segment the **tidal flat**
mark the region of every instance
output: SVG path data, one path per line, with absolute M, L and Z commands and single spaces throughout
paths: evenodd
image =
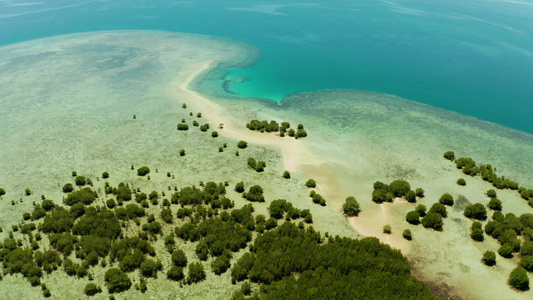
M 381 204 L 371 202 L 373 182 L 402 179 L 425 190 L 425 197 L 417 200 L 429 208 L 444 193 L 450 193 L 464 205 L 477 202 L 487 204 L 489 199 L 483 194 L 493 186 L 479 178 L 464 175 L 441 156 L 447 149 L 497 167 L 498 172 L 531 188 L 533 181 L 533 136 L 458 114 L 386 95 L 352 90 L 333 90 L 292 95 L 279 104 L 257 99 L 236 99 L 223 92 L 216 70 L 249 64 L 257 57 L 257 49 L 245 44 L 203 36 L 145 31 L 118 31 L 75 34 L 32 41 L 0 48 L 0 141 L 0 185 L 9 192 L 0 199 L 2 232 L 0 239 L 8 238 L 9 227 L 19 223 L 24 212 L 31 211 L 42 195 L 61 205 L 63 196 L 61 185 L 72 180 L 71 171 L 92 179 L 96 188 L 104 189 L 104 180 L 99 176 L 105 171 L 110 173 L 109 183 L 114 186 L 124 181 L 147 190 L 166 191 L 167 187 L 197 185 L 202 181 L 229 181 L 228 196 L 239 207 L 249 202 L 231 189 L 242 180 L 246 186 L 261 184 L 267 203 L 254 204 L 257 213 L 268 215 L 267 205 L 274 199 L 287 199 L 300 209 L 310 209 L 314 219 L 314 228 L 323 233 L 355 238 L 374 236 L 398 249 L 410 259 L 413 274 L 429 284 L 438 295 L 462 299 L 528 299 L 532 292 L 517 293 L 506 284 L 508 276 L 519 260 L 499 257 L 497 267 L 487 267 L 480 262 L 484 250 L 497 250 L 498 242 L 487 236 L 483 243 L 473 242 L 468 235 L 472 221 L 464 217 L 460 204 L 448 209 L 442 233 L 407 224 L 404 215 L 416 205 L 403 201 Z M 235 289 L 228 273 L 218 276 L 208 272 L 207 281 L 178 287 L 163 276 L 149 281 L 146 295 L 132 289 L 116 297 L 174 299 L 195 298 L 228 299 Z M 310 136 L 299 140 L 246 130 L 244 125 L 252 119 L 285 121 L 304 124 Z M 86 282 L 56 272 L 43 280 L 59 300 L 81 297 Z M 8 299 L 42 298 L 40 289 L 34 288 L 21 276 L 4 276 L 0 284 Z M 532 213 L 533 209 L 514 191 L 497 191 L 505 213 Z M 310 177 L 317 181 L 317 191 L 327 199 L 327 207 L 312 204 L 304 184 Z M 342 205 L 347 196 L 355 196 L 361 205 L 360 216 L 347 218 L 342 213 Z M 203 132 L 192 126 L 188 131 L 177 131 L 175 126 L 183 120 L 210 124 L 211 130 Z M 262 174 L 247 168 L 246 161 L 250 156 L 265 161 L 268 166 Z M 152 170 L 150 180 L 138 177 L 134 169 L 146 165 Z M 189 260 L 194 260 L 194 250 L 190 244 L 183 244 Z M 413 232 L 413 241 L 403 239 L 401 233 L 406 228 Z M 249 147 L 243 150 L 236 147 L 238 140 L 250 141 Z M 93 280 L 103 286 L 103 272 L 96 272 Z M 392 226 L 392 234 L 384 234 L 381 229 L 388 224 Z M 291 170 L 290 181 L 281 177 L 284 170 Z M 468 182 L 464 187 L 455 183 L 461 176 Z M 221 135 L 217 139 L 210 136 L 214 129 Z M 179 156 L 179 149 L 185 149 L 187 155 Z M 31 189 L 32 195 L 24 195 L 25 188 Z M 108 298 L 105 292 L 94 297 Z M 156 245 L 160 250 L 165 246 L 159 241 Z

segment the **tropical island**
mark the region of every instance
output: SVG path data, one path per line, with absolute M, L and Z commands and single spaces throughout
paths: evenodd
M 188 298 L 203 299 L 355 298 L 378 299 L 395 297 L 419 299 L 491 297 L 525 299 L 530 298 L 532 217 L 529 161 L 533 161 L 528 138 L 470 118 L 385 95 L 347 90 L 294 94 L 280 105 L 223 96 L 213 87 L 225 67 L 251 63 L 255 58 L 249 45 L 203 36 L 139 31 L 111 32 L 69 35 L 0 48 L 1 62 L 10 67 L 9 73 L 0 72 L 1 96 L 0 138 L 9 146 L 0 148 L 0 177 L 2 289 L 7 298 L 110 299 Z M 493 155 L 489 143 L 507 155 Z M 113 68 L 103 62 L 110 57 L 117 59 Z M 60 83 L 63 90 L 47 89 Z M 36 85 L 42 92 L 33 94 Z

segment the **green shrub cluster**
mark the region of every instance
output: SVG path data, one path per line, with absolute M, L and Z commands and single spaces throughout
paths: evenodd
M 248 166 L 250 167 L 258 172 L 263 172 L 265 167 L 266 167 L 266 163 L 263 161 L 257 161 L 253 158 L 249 158 L 247 162 Z
M 411 239 L 412 241 L 412 233 L 410 229 L 405 229 L 402 234 L 402 235 L 405 239 L 410 241 Z
M 484 235 L 481 222 L 476 221 L 472 224 L 471 228 L 471 232 L 470 236 L 473 240 L 481 242 L 484 240 Z
M 94 283 L 89 283 L 85 286 L 84 291 L 84 293 L 88 296 L 92 296 L 98 293 L 100 293 L 102 292 L 101 287 L 98 286 Z
M 499 254 L 506 258 L 510 258 L 514 255 L 512 254 L 521 251 L 521 242 L 518 236 L 521 235 L 526 242 L 524 244 L 525 250 L 521 253 L 523 258 L 529 256 L 533 256 L 533 245 L 529 243 L 533 238 L 533 214 L 523 214 L 519 217 L 510 212 L 504 216 L 498 211 L 493 214 L 493 220 L 489 221 L 485 226 L 485 233 L 490 236 L 498 240 L 501 246 L 499 250 L 498 249 Z
M 271 218 L 277 219 L 281 219 L 285 217 L 286 220 L 295 220 L 301 218 L 303 218 L 306 223 L 312 223 L 312 216 L 309 209 L 300 210 L 294 207 L 291 202 L 284 199 L 279 199 L 277 200 L 273 200 L 269 206 L 269 211 Z
M 60 270 L 71 276 L 92 280 L 95 268 L 103 268 L 106 286 L 110 294 L 124 292 L 132 287 L 131 272 L 138 272 L 142 276 L 136 287 L 143 293 L 147 288 L 147 277 L 156 277 L 163 268 L 161 261 L 169 261 L 173 264 L 164 270 L 168 279 L 190 284 L 204 280 L 207 274 L 203 267 L 208 265 L 214 274 L 222 275 L 232 268 L 232 277 L 237 281 L 236 273 L 241 278 L 245 268 L 246 276 L 261 286 L 258 293 L 278 298 L 281 287 L 295 274 L 300 275 L 295 295 L 309 296 L 310 276 L 325 276 L 324 284 L 319 284 L 319 288 L 326 292 L 333 286 L 348 282 L 350 286 L 342 289 L 346 291 L 355 287 L 366 291 L 381 284 L 374 270 L 393 273 L 392 280 L 408 283 L 403 289 L 424 294 L 427 288 L 410 276 L 408 264 L 400 253 L 372 239 L 362 242 L 349 239 L 331 238 L 326 242 L 312 227 L 305 228 L 304 223 L 314 223 L 309 209 L 300 210 L 284 199 L 273 200 L 269 207 L 270 217 L 255 213 L 251 203 L 235 210 L 233 201 L 226 197 L 226 184 L 213 182 L 182 188 L 167 199 L 162 200 L 163 206 L 149 206 L 149 200 L 156 201 L 165 194 L 153 191 L 148 195 L 139 189 L 124 183 L 112 188 L 106 181 L 104 191 L 109 198 L 97 202 L 97 193 L 88 187 L 70 191 L 65 197 L 66 207 L 59 206 L 47 199 L 35 205 L 33 211 L 23 214 L 24 222 L 14 226 L 18 230 L 0 244 L 0 258 L 4 274 L 21 274 L 34 286 L 40 285 L 44 274 Z M 184 252 L 176 247 L 175 237 L 193 244 L 198 260 L 210 259 L 209 263 L 189 262 Z M 250 201 L 264 201 L 262 188 L 255 184 L 243 195 Z M 167 259 L 152 245 L 163 233 Z M 101 287 L 89 282 L 83 291 L 88 297 L 101 292 Z M 349 197 L 347 211 L 351 214 L 358 211 L 359 207 L 355 200 Z M 251 252 L 245 252 L 238 265 L 233 262 L 233 254 L 249 247 Z M 297 226 L 290 222 L 278 227 L 278 220 L 283 218 L 288 221 L 303 219 Z M 399 290 L 401 284 L 393 283 L 389 291 L 405 293 Z M 277 254 L 267 249 L 272 241 L 274 248 L 279 246 Z M 355 278 L 363 279 L 364 285 L 348 281 Z M 169 235 L 167 224 L 177 223 Z M 43 285 L 43 295 L 51 296 L 51 292 Z M 248 267 L 245 261 L 251 258 L 257 262 Z M 179 205 L 174 220 L 172 205 Z M 252 289 L 242 288 L 242 293 L 249 295 Z M 321 196 L 312 191 L 314 198 L 325 201 Z M 42 244 L 41 232 L 48 243 Z M 256 235 L 259 241 L 250 245 Z M 126 203 L 134 197 L 136 203 Z M 268 236 L 273 229 L 278 232 Z M 14 235 L 24 235 L 19 239 Z M 379 295 L 388 295 L 386 291 Z
M 426 216 L 423 217 L 421 221 L 422 225 L 426 228 L 431 228 L 440 231 L 442 230 L 443 222 L 442 218 L 443 219 L 441 214 L 433 212 L 429 212 Z
M 455 153 L 452 151 L 448 151 L 443 154 L 443 157 L 448 160 L 453 161 L 455 160 Z
M 495 198 L 491 198 L 488 205 L 491 210 L 500 211 L 502 210 L 502 203 L 499 199 Z
M 310 196 L 312 199 L 313 203 L 318 204 L 322 205 L 320 206 L 325 206 L 326 204 L 326 200 L 319 194 L 314 191 L 312 191 L 310 192 Z
M 411 224 L 416 225 L 420 223 L 426 228 L 430 228 L 438 231 L 442 231 L 443 222 L 443 218 L 447 217 L 446 206 L 441 203 L 437 202 L 432 205 L 426 215 L 426 206 L 420 204 L 416 207 L 414 211 L 408 212 L 406 216 L 406 221 Z
M 521 267 L 517 267 L 511 272 L 508 283 L 514 288 L 518 290 L 523 291 L 529 290 L 529 279 L 527 275 L 527 273 L 525 269 Z
M 115 268 L 111 268 L 106 271 L 104 279 L 106 283 L 109 293 L 114 293 L 121 292 L 127 290 L 131 287 L 132 283 L 128 275 L 119 269 Z
M 417 225 L 420 224 L 420 214 L 416 211 L 411 211 L 406 214 L 406 221 L 411 224 L 413 225 Z
M 242 194 L 244 198 L 250 201 L 255 202 L 265 202 L 264 196 L 263 195 L 263 191 L 262 187 L 258 185 L 253 185 L 255 186 L 250 187 L 249 191 Z
M 174 204 L 188 205 L 201 204 L 210 204 L 214 208 L 220 207 L 222 204 L 222 202 L 226 202 L 230 200 L 224 201 L 224 197 L 226 193 L 225 185 L 222 183 L 217 184 L 214 182 L 207 182 L 202 190 L 195 187 L 186 187 L 182 188 L 179 192 L 175 192 L 171 197 L 171 203 Z M 233 205 L 231 203 L 229 205 Z
M 407 181 L 401 180 L 395 180 L 388 185 L 377 180 L 374 184 L 374 190 L 372 194 L 372 199 L 375 203 L 392 202 L 395 197 L 403 197 L 412 203 L 416 203 L 416 197 L 423 197 L 424 192 L 421 188 L 417 188 L 416 191 L 412 191 L 410 185 Z
M 464 215 L 468 218 L 479 220 L 486 220 L 487 216 L 487 211 L 485 207 L 485 206 L 480 203 L 474 203 L 476 204 L 466 206 L 464 210 Z
M 482 259 L 483 263 L 488 266 L 494 266 L 496 263 L 496 254 L 492 251 L 488 250 L 484 252 Z
M 280 131 L 280 126 L 277 122 L 273 120 L 269 122 L 265 120 L 261 121 L 253 119 L 248 124 L 247 122 L 246 126 L 248 129 L 263 132 L 276 132 Z M 286 122 L 281 123 L 286 125 L 288 126 L 281 126 L 281 130 L 286 131 L 290 126 L 290 124 Z
M 442 195 L 439 200 L 439 203 L 450 206 L 453 206 L 454 204 L 454 200 L 452 195 L 448 193 L 446 193 Z
M 257 120 L 252 120 L 246 124 L 247 129 L 263 132 L 279 132 L 281 137 L 284 137 L 286 132 L 291 137 L 295 137 L 296 139 L 306 137 L 308 133 L 304 129 L 303 125 L 301 124 L 298 125 L 297 130 L 292 129 L 289 122 L 282 122 L 280 126 L 277 122 L 273 120 L 269 122 L 265 120 L 261 121 Z
M 311 188 L 315 188 L 316 186 L 317 185 L 315 180 L 313 179 L 308 179 L 305 184 L 306 187 Z
M 239 141 L 237 145 L 239 147 L 237 148 L 243 149 L 247 148 L 247 142 L 240 140 L 242 141 Z
M 350 196 L 345 199 L 345 203 L 343 205 L 343 211 L 345 215 L 350 216 L 357 216 L 361 210 L 359 204 L 355 198 L 356 197 Z
M 191 263 L 189 266 L 188 275 L 186 280 L 188 284 L 199 282 L 205 279 L 207 277 L 206 276 L 203 265 L 198 262 L 194 262 L 196 263 Z
M 376 238 L 366 238 L 359 240 L 338 237 L 332 238 L 323 244 L 321 235 L 312 228 L 301 229 L 288 221 L 275 230 L 267 232 L 256 238 L 250 253 L 245 253 L 234 265 L 231 270 L 231 275 L 234 282 L 246 280 L 259 284 L 261 288 L 256 296 L 260 298 L 275 299 L 317 299 L 327 295 L 339 299 L 351 299 L 356 295 L 362 299 L 438 299 L 431 295 L 427 286 L 410 275 L 410 266 L 399 250 L 393 250 L 389 246 L 381 244 Z
M 449 151 L 444 154 L 445 158 L 453 161 L 455 159 L 455 163 L 457 168 L 462 170 L 464 174 L 472 176 L 480 175 L 483 180 L 491 183 L 495 188 L 500 189 L 505 189 L 518 190 L 520 194 L 523 199 L 528 200 L 533 196 L 533 189 L 528 189 L 524 187 L 520 187 L 518 182 L 513 181 L 508 179 L 503 176 L 498 176 L 494 168 L 490 164 L 486 164 L 476 165 L 476 162 L 472 158 L 468 157 L 455 158 L 455 156 L 449 156 L 449 153 L 454 153 L 451 151 Z M 487 194 L 491 199 L 496 197 L 495 193 L 494 195 Z M 530 204 L 533 208 L 533 200 Z
M 138 169 L 137 170 L 137 175 L 140 176 L 144 176 L 150 173 L 150 171 L 149 167 L 145 166 L 142 167 Z
M 93 203 L 94 201 L 98 196 L 97 192 L 87 187 L 70 193 L 67 196 L 64 201 L 65 204 L 71 206 L 77 203 L 82 203 L 85 205 L 89 205 Z
M 64 185 L 62 189 L 64 193 L 69 193 L 73 191 L 74 189 L 73 185 L 70 183 L 68 183 Z

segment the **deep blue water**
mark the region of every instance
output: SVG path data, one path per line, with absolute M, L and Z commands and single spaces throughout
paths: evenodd
M 231 70 L 228 77 L 250 77 L 249 81 L 231 84 L 230 90 L 242 96 L 264 98 L 280 101 L 286 94 L 321 89 L 348 88 L 386 93 L 466 114 L 533 134 L 533 0 L 360 0 L 356 1 L 320 0 L 303 2 L 290 0 L 275 2 L 263 1 L 207 0 L 175 1 L 106 0 L 92 1 L 52 0 L 0 0 L 0 45 L 4 45 L 54 35 L 86 31 L 128 29 L 166 30 L 219 36 L 249 43 L 261 48 L 261 58 L 248 68 Z

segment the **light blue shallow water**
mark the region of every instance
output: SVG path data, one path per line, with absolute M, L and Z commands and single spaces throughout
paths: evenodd
M 54 35 L 86 31 L 128 29 L 153 29 L 214 35 L 250 43 L 262 49 L 259 60 L 247 68 L 230 70 L 227 78 L 246 77 L 251 80 L 230 84 L 229 90 L 243 97 L 256 97 L 281 101 L 285 95 L 304 91 L 341 88 L 358 89 L 386 93 L 470 115 L 527 132 L 533 133 L 533 0 L 467 0 L 463 1 L 403 0 L 361 0 L 357 1 L 319 0 L 304 2 L 290 0 L 275 2 L 263 1 L 207 0 L 177 1 L 106 0 L 88 1 L 54 0 L 32 1 L 0 0 L 0 45 Z

